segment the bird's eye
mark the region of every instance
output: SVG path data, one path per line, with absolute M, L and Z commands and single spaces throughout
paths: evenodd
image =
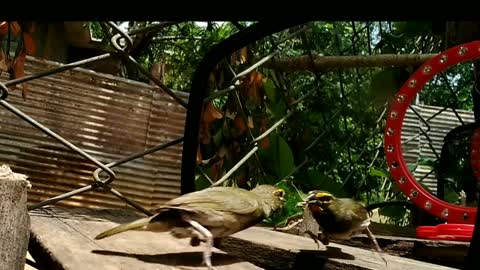
M 282 189 L 278 189 L 274 191 L 274 195 L 276 196 L 283 197 L 285 196 L 285 191 Z

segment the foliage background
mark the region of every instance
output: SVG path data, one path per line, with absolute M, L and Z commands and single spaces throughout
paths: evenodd
M 268 222 L 278 224 L 301 210 L 294 206 L 309 190 L 318 189 L 328 190 L 338 196 L 355 198 L 366 203 L 406 199 L 393 183 L 388 173 L 383 154 L 384 115 L 388 101 L 415 70 L 415 66 L 394 66 L 383 68 L 358 68 L 323 70 L 316 72 L 302 70 L 286 73 L 270 68 L 261 67 L 243 79 L 238 91 L 243 110 L 238 105 L 234 91 L 207 104 L 202 122 L 199 174 L 196 180 L 197 188 L 201 189 L 210 185 L 209 180 L 216 181 L 239 161 L 251 148 L 251 136 L 256 137 L 291 111 L 295 111 L 282 126 L 259 143 L 260 151 L 235 172 L 225 184 L 248 188 L 257 183 L 275 183 L 287 189 L 290 195 L 286 211 Z M 282 59 L 316 55 L 333 56 L 393 54 L 418 54 L 437 53 L 463 40 L 451 38 L 441 22 L 312 22 L 309 29 L 277 46 L 275 43 L 297 29 L 283 31 L 240 50 L 214 70 L 211 77 L 211 91 L 228 88 L 233 77 L 230 68 L 238 72 L 277 49 Z M 253 22 L 185 22 L 170 27 L 154 35 L 141 37 L 144 44 L 135 52 L 145 68 L 150 69 L 154 63 L 161 62 L 165 67 L 164 83 L 172 89 L 189 92 L 192 75 L 201 59 L 212 46 Z M 425 104 L 474 110 L 471 95 L 473 76 L 472 65 L 466 64 L 451 69 L 446 73 L 448 84 L 436 78 L 422 90 L 417 101 Z M 387 207 L 380 210 L 384 222 L 405 225 L 412 224 L 407 210 L 399 207 Z M 148 81 L 144 76 L 127 70 L 124 76 L 137 80 Z M 151 22 L 119 22 L 134 28 Z M 90 25 L 98 36 L 102 39 L 99 23 Z M 459 189 L 452 188 L 450 196 L 454 202 L 458 197 Z M 459 166 L 452 174 L 460 174 L 463 166 Z M 306 94 L 308 98 L 295 102 Z M 450 85 L 457 89 L 453 94 Z M 452 105 L 452 95 L 456 100 Z

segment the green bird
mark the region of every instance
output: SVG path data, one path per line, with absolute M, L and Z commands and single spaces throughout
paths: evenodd
M 382 251 L 369 227 L 371 222 L 368 210 L 363 203 L 354 200 L 350 198 L 338 198 L 328 192 L 324 191 L 314 190 L 309 193 L 305 201 L 306 209 L 311 212 L 311 216 L 316 220 L 321 230 L 316 237 L 319 240 L 325 245 L 328 245 L 330 239 L 339 240 L 347 240 L 356 235 L 364 233 L 368 236 L 373 243 L 377 252 L 379 253 L 385 263 L 387 263 L 381 254 Z M 315 241 L 317 240 L 312 237 Z
M 306 203 L 312 215 L 322 229 L 323 236 L 319 237 L 323 244 L 328 245 L 330 239 L 342 240 L 349 239 L 353 236 L 362 233 L 368 228 L 370 221 L 368 211 L 362 203 L 349 198 L 337 198 L 329 192 L 321 191 L 311 191 L 306 199 Z
M 211 251 L 213 247 L 214 240 L 222 238 L 256 225 L 284 206 L 285 200 L 285 191 L 271 185 L 259 185 L 249 191 L 245 189 L 233 187 L 212 187 L 183 195 L 169 201 L 155 209 L 155 215 L 117 226 L 101 233 L 94 238 L 97 240 L 130 230 L 141 230 L 159 232 L 165 232 L 169 231 L 174 238 L 190 238 L 190 244 L 195 247 L 202 242 L 206 242 L 206 248 L 203 254 L 203 260 L 209 269 L 213 269 L 211 261 Z

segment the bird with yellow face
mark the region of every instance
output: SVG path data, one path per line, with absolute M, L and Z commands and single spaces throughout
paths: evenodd
M 368 227 L 370 223 L 368 212 L 363 204 L 352 199 L 348 198 L 337 198 L 329 192 L 321 191 L 311 191 L 306 198 L 306 204 L 312 215 L 322 229 L 322 236 L 319 236 L 319 239 L 323 244 L 328 245 L 330 239 L 341 240 L 350 239 L 352 236 L 363 233 Z
M 326 191 L 315 190 L 309 192 L 304 204 L 320 227 L 321 230 L 316 237 L 317 239 L 312 237 L 314 241 L 319 240 L 325 245 L 329 244 L 330 239 L 339 240 L 347 240 L 356 235 L 365 233 L 370 238 L 374 245 L 376 250 L 380 253 L 382 251 L 369 227 L 371 221 L 369 215 L 368 211 L 364 204 L 349 198 L 338 198 Z M 382 255 L 382 261 L 386 262 Z
M 172 236 L 179 238 L 189 238 L 192 246 L 198 245 L 202 242 L 206 242 L 207 247 L 203 254 L 203 260 L 209 269 L 214 269 L 211 262 L 211 251 L 213 247 L 213 241 L 230 235 L 255 225 L 284 207 L 285 197 L 285 191 L 272 185 L 260 185 L 250 190 L 233 187 L 212 187 L 186 194 L 171 200 L 162 205 L 155 210 L 155 215 L 124 224 L 118 226 L 101 233 L 94 238 L 97 240 L 130 230 L 142 230 L 158 232 L 165 232 L 170 231 Z

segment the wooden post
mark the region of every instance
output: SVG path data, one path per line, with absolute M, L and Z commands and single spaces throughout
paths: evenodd
M 0 168 L 0 262 L 0 270 L 24 270 L 30 234 L 30 220 L 27 208 L 27 190 L 31 184 L 25 179 L 27 178 L 24 174 L 13 173 L 9 166 L 3 164 Z

